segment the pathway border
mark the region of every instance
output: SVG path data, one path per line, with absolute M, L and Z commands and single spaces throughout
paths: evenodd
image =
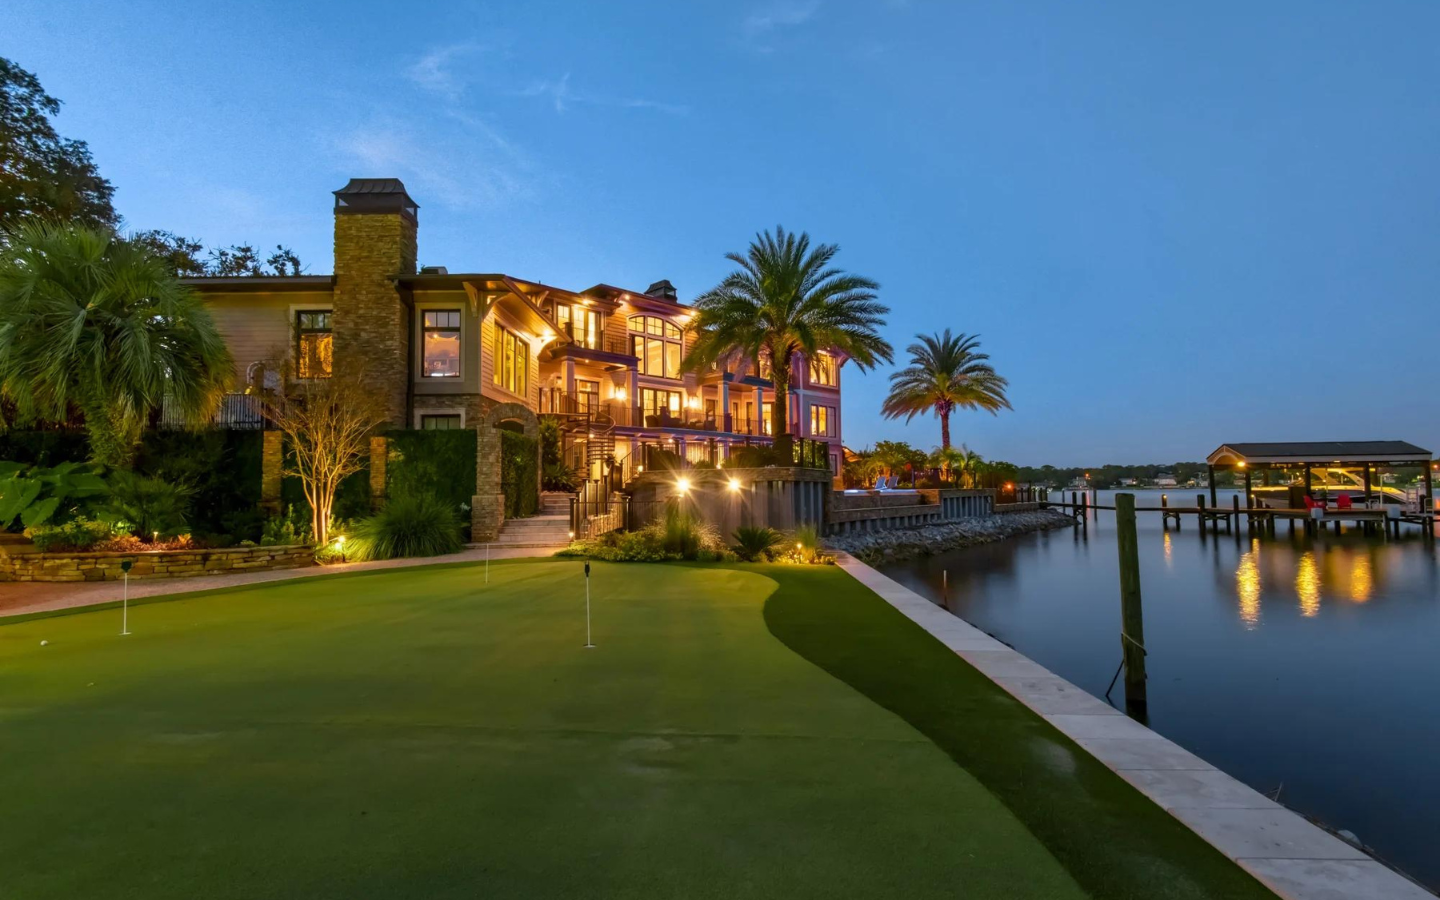
M 478 563 L 488 559 L 496 560 L 550 556 L 567 545 L 532 545 L 521 547 L 496 543 L 487 550 L 484 544 L 470 545 L 462 552 L 430 557 L 414 557 L 359 563 L 346 563 L 283 569 L 267 569 L 173 578 L 141 578 L 130 581 L 127 595 L 132 599 L 205 591 L 337 574 L 465 562 Z M 118 580 L 98 582 L 0 582 L 0 626 L 9 617 L 98 605 L 120 600 L 121 584 Z
M 1266 797 L 987 634 L 844 552 L 835 554 L 840 567 L 1068 737 L 1285 900 L 1435 900 L 1435 895 L 1350 845 Z

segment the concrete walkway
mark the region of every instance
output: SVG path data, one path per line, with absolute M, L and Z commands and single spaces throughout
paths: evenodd
M 919 595 L 846 554 L 836 554 L 841 567 L 1206 840 L 1281 897 L 1298 900 L 1433 900 L 1435 896 L 1357 849 L 1269 799 Z
M 480 562 L 488 557 L 493 560 L 550 556 L 561 546 L 536 546 L 502 549 L 477 546 L 449 555 L 318 566 L 296 569 L 260 570 L 240 573 L 179 578 L 137 579 L 130 582 L 128 596 L 136 599 L 350 572 L 359 572 L 459 562 Z M 28 582 L 24 583 L 0 583 L 0 622 L 7 616 L 80 607 L 120 600 L 122 585 L 118 582 L 86 582 L 44 583 Z

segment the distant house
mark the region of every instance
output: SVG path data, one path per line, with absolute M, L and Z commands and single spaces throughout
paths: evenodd
M 1178 482 L 1173 474 L 1163 473 L 1157 476 L 1155 480 L 1156 486 L 1164 488 L 1168 487 L 1172 488 L 1178 486 Z
M 1129 477 L 1120 479 L 1120 485 L 1127 487 L 1133 487 L 1138 485 L 1138 479 L 1133 477 Z

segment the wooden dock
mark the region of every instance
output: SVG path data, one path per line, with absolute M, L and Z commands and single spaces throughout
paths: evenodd
M 1195 506 L 1172 506 L 1164 494 L 1159 506 L 1135 506 L 1135 512 L 1157 512 L 1162 514 L 1164 528 L 1182 529 L 1184 519 L 1192 516 L 1202 533 L 1208 528 L 1218 534 L 1223 524 L 1226 533 L 1237 533 L 1242 522 L 1251 530 L 1275 535 L 1278 522 L 1285 522 L 1290 534 L 1295 533 L 1297 522 L 1306 535 L 1332 528 L 1338 535 L 1346 524 L 1357 527 L 1366 533 L 1379 533 L 1388 538 L 1401 536 L 1403 524 L 1415 525 L 1426 537 L 1435 538 L 1437 516 L 1409 510 L 1392 516 L 1389 508 L 1324 509 L 1319 517 L 1310 509 L 1271 508 L 1256 506 L 1241 506 L 1237 495 L 1230 507 L 1207 505 L 1203 494 L 1197 494 Z M 1074 492 L 1069 502 L 1041 500 L 1041 507 L 1062 510 L 1083 524 L 1102 510 L 1114 511 L 1116 507 L 1094 503 L 1088 495 Z

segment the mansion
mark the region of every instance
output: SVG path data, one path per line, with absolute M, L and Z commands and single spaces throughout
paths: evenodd
M 558 416 L 565 430 L 567 461 L 592 479 L 618 468 L 621 483 L 640 470 L 653 447 L 669 450 L 688 462 L 723 463 L 740 445 L 769 443 L 778 428 L 827 445 L 831 471 L 838 474 L 842 462 L 840 380 L 844 357 L 825 354 L 794 360 L 788 423 L 772 421 L 774 389 L 764 360 L 757 372 L 747 363 L 697 374 L 680 372 L 694 310 L 680 301 L 670 281 L 660 280 L 639 291 L 602 283 L 576 291 L 496 273 L 452 273 L 442 266 L 417 269 L 418 206 L 398 179 L 353 179 L 334 194 L 334 275 L 188 278 L 186 283 L 201 293 L 236 363 L 236 384 L 249 391 L 276 387 L 281 370 L 299 378 L 327 378 L 353 360 L 363 362 L 363 377 L 385 401 L 391 427 L 422 429 L 474 428 L 499 403 L 521 403 L 540 415 Z

